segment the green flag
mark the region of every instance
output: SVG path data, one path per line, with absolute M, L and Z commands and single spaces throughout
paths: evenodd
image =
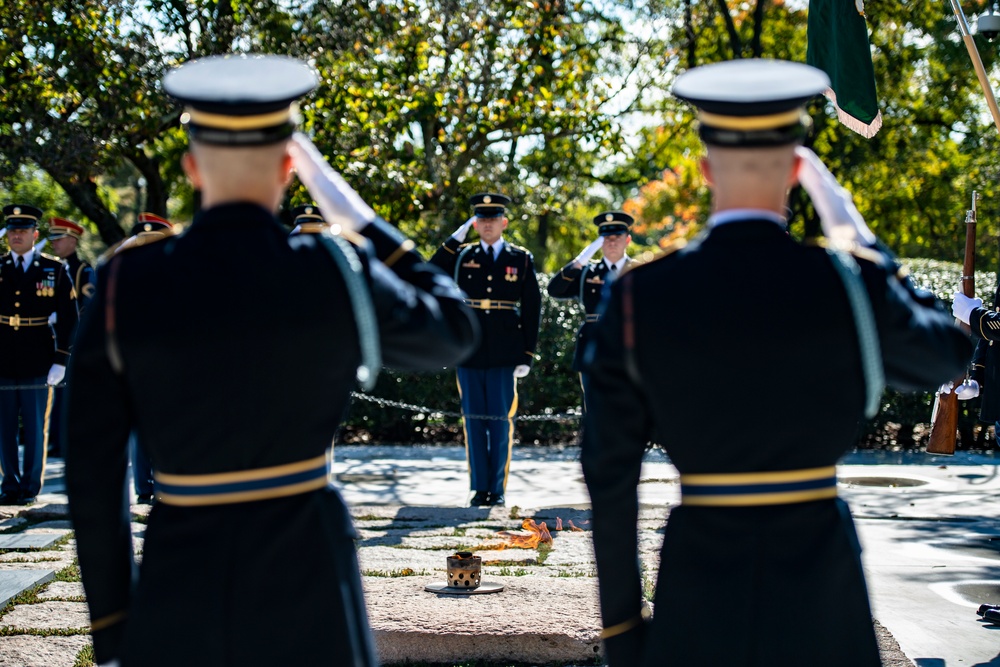
M 837 109 L 839 120 L 850 129 L 868 138 L 874 136 L 881 127 L 882 119 L 878 106 L 869 39 L 862 0 L 810 0 L 808 14 L 806 62 L 826 72 L 831 81 L 831 90 L 826 93 Z

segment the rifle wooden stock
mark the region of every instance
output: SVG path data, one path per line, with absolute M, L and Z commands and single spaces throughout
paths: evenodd
M 952 381 L 954 389 L 949 394 L 937 394 L 932 414 L 932 429 L 926 451 L 933 454 L 953 455 L 956 449 L 959 407 L 955 390 L 967 376 L 963 375 Z M 974 298 L 976 223 L 977 219 L 976 204 L 978 194 L 974 191 L 972 197 L 972 205 L 966 215 L 966 234 L 961 285 L 962 291 L 967 297 Z M 956 323 L 969 334 L 969 326 L 957 320 Z
M 926 447 L 926 452 L 936 454 L 951 455 L 955 453 L 957 441 L 958 415 L 959 411 L 958 400 L 954 391 L 944 395 L 938 394 L 935 400 L 932 416 L 932 427 L 929 441 Z M 960 378 L 955 384 L 956 388 L 961 381 Z

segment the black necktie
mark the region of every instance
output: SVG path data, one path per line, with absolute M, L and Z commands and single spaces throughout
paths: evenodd
M 492 264 L 495 258 L 494 257 L 494 250 L 493 246 L 487 246 L 487 254 L 489 262 Z
M 22 274 L 24 273 L 23 258 L 23 256 L 18 256 L 17 259 L 17 268 L 19 273 Z
M 616 274 L 617 269 L 616 265 L 612 264 L 611 264 L 609 268 L 609 273 L 612 274 Z

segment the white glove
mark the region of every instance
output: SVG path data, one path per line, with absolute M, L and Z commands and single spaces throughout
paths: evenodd
M 50 326 L 55 325 L 57 321 L 57 314 L 58 313 L 54 312 L 48 317 L 48 322 Z
M 856 243 L 870 247 L 876 243 L 876 238 L 869 228 L 853 203 L 850 193 L 840 185 L 815 153 L 806 147 L 798 146 L 794 151 L 801 159 L 798 175 L 799 182 L 809 195 L 820 217 L 822 229 L 825 236 L 831 240 Z
M 941 385 L 937 390 L 937 394 L 942 395 L 946 395 L 951 393 L 953 388 L 953 383 L 949 381 Z
M 470 228 L 476 220 L 476 216 L 472 216 L 455 231 L 451 236 L 460 242 L 464 242 Z
M 968 377 L 955 391 L 957 398 L 961 400 L 968 400 L 977 397 L 980 392 L 980 388 L 978 382 Z
M 972 298 L 965 296 L 961 291 L 956 291 L 953 296 L 953 302 L 952 311 L 955 318 L 968 325 L 971 313 L 974 309 L 982 306 L 982 300 L 978 298 Z
M 514 378 L 521 378 L 525 377 L 529 374 L 530 370 L 530 366 L 526 365 L 517 365 L 514 370 Z
M 352 231 L 358 232 L 377 217 L 375 212 L 329 164 L 311 141 L 302 133 L 296 132 L 290 141 L 289 150 L 295 168 L 299 178 L 317 203 L 327 221 Z
M 604 237 L 600 236 L 592 242 L 576 257 L 574 261 L 582 266 L 586 265 L 596 252 L 603 247 Z
M 53 364 L 49 371 L 47 379 L 47 385 L 53 386 L 62 382 L 65 377 L 66 371 L 66 366 L 59 364 Z

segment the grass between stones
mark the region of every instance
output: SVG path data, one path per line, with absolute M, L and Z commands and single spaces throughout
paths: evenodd
M 414 570 L 410 568 L 399 568 L 401 569 L 383 570 L 362 570 L 362 576 L 376 577 L 393 578 L 416 576 L 429 576 L 431 573 L 425 570 Z
M 94 660 L 93 645 L 88 643 L 77 655 L 73 667 L 94 667 L 95 663 Z

